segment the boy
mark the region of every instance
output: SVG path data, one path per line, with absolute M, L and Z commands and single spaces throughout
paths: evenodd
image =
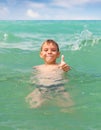
M 61 61 L 61 63 L 57 63 L 56 60 L 60 57 L 60 53 L 58 44 L 53 40 L 49 39 L 44 42 L 41 47 L 40 56 L 44 61 L 45 64 L 33 67 L 36 71 L 36 76 L 35 76 L 33 77 L 35 83 L 35 77 L 36 77 L 37 82 L 36 80 L 37 87 L 32 93 L 28 95 L 26 99 L 30 104 L 31 107 L 34 108 L 38 107 L 47 99 L 52 99 L 53 97 L 51 96 L 53 92 L 55 92 L 55 96 L 56 102 L 59 97 L 59 96 L 60 95 L 56 96 L 58 92 L 63 92 L 60 94 L 64 97 L 69 99 L 69 95 L 64 90 L 63 84 L 64 84 L 63 78 L 63 74 L 64 72 L 68 72 L 70 70 L 70 66 L 67 65 L 64 60 L 64 56 L 62 56 Z M 63 102 L 63 100 L 59 99 L 60 102 L 61 100 L 61 104 L 65 104 Z
M 48 40 L 44 42 L 41 47 L 40 57 L 44 60 L 45 64 L 37 67 L 36 68 L 40 69 L 38 68 L 42 69 L 41 68 L 43 69 L 47 67 L 48 64 L 50 68 L 54 68 L 55 67 L 60 68 L 64 71 L 69 71 L 70 69 L 70 68 L 64 61 L 64 56 L 62 56 L 61 61 L 61 63 L 60 64 L 56 63 L 57 58 L 59 58 L 60 54 L 59 47 L 57 43 L 53 40 Z

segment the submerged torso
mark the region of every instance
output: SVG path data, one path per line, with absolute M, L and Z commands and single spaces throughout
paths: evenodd
M 59 69 L 58 65 L 51 65 L 53 66 L 49 65 L 48 66 L 46 65 L 41 65 L 39 66 L 34 68 L 35 73 L 36 71 L 36 77 L 35 75 L 36 80 L 36 84 L 38 85 L 47 86 L 47 87 L 53 85 L 58 85 L 62 83 L 63 77 L 63 71 L 60 69 Z

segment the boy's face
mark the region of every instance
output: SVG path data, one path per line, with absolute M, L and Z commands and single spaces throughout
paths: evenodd
M 40 57 L 43 58 L 46 64 L 56 64 L 56 59 L 60 56 L 60 52 L 58 50 L 56 45 L 51 43 L 49 44 L 45 43 L 42 48 L 41 52 L 40 53 Z

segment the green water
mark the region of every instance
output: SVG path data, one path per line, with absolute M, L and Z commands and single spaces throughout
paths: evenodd
M 100 130 L 101 128 L 101 104 L 100 106 L 101 97 L 100 93 L 101 89 L 101 67 L 100 63 L 101 47 L 101 34 L 100 29 L 101 25 L 101 21 L 0 21 L 0 130 Z M 30 93 L 35 89 L 35 85 L 31 84 L 30 78 L 32 74 L 32 67 L 43 63 L 39 56 L 39 51 L 41 43 L 48 38 L 54 39 L 59 43 L 61 52 L 65 57 L 65 61 L 70 65 L 72 69 L 65 77 L 67 81 L 65 87 L 71 98 L 73 105 L 66 107 L 58 106 L 51 101 L 44 104 L 40 107 L 35 109 L 31 109 L 29 105 L 25 100 L 26 96 Z M 57 61 L 60 62 L 60 59 Z

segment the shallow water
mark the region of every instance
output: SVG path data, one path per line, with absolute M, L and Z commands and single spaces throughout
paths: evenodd
M 101 97 L 100 93 L 101 89 L 101 67 L 100 63 L 101 47 L 101 33 L 100 31 L 101 21 L 0 21 L 0 130 L 100 130 L 101 128 L 101 104 L 100 106 Z M 65 86 L 66 91 L 69 95 L 73 103 L 73 105 L 66 107 L 58 105 L 53 100 L 49 100 L 40 107 L 33 109 L 26 101 L 26 96 L 32 92 L 37 87 L 31 82 L 30 78 L 32 75 L 32 66 L 38 65 L 44 63 L 39 57 L 39 51 L 41 43 L 48 38 L 55 39 L 60 44 L 61 54 L 64 54 L 65 60 L 72 68 L 65 77 L 66 81 Z M 58 58 L 58 63 L 60 60 Z

